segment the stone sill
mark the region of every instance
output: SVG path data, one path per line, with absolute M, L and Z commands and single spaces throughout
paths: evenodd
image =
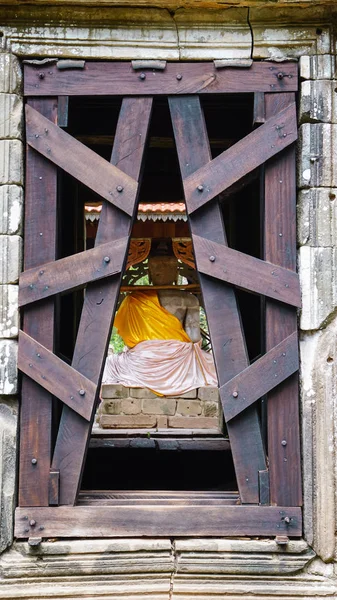
M 62 578 L 72 576 L 93 576 L 141 573 L 172 574 L 257 575 L 283 575 L 297 572 L 302 569 L 314 558 L 315 554 L 304 540 L 290 540 L 286 547 L 278 545 L 273 539 L 180 539 L 172 541 L 168 539 L 129 539 L 113 540 L 109 539 L 68 541 L 46 541 L 37 546 L 32 547 L 26 542 L 18 542 L 0 558 L 0 571 L 4 582 L 17 577 L 34 578 L 39 577 L 45 581 L 53 577 Z

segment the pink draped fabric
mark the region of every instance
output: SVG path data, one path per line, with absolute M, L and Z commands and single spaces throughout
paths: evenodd
M 121 353 L 108 356 L 104 371 L 102 383 L 120 384 L 126 387 L 146 387 L 159 395 L 172 396 L 177 396 L 199 387 L 210 386 L 218 386 L 214 363 L 212 355 L 201 350 L 200 343 L 183 342 L 176 340 L 149 340 L 139 343 L 133 348 Z

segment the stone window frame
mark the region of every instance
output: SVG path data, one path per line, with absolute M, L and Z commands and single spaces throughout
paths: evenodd
M 252 11 L 254 39 L 253 53 L 255 58 L 279 58 L 285 60 L 300 57 L 300 72 L 303 79 L 300 96 L 299 197 L 298 221 L 299 225 L 299 270 L 302 281 L 303 305 L 301 320 L 302 441 L 303 447 L 305 504 L 304 509 L 305 539 L 323 561 L 328 562 L 335 556 L 336 542 L 333 525 L 336 521 L 334 451 L 335 427 L 330 414 L 336 414 L 333 371 L 335 356 L 334 287 L 333 267 L 334 247 L 334 197 L 337 186 L 337 170 L 333 158 L 332 138 L 336 136 L 337 124 L 334 90 L 336 86 L 334 49 L 336 41 L 323 9 L 312 13 L 307 8 L 305 16 L 296 7 L 282 12 L 282 23 L 292 25 L 280 28 L 274 8 Z M 39 32 L 34 36 L 6 20 L 3 49 L 0 59 L 1 72 L 0 83 L 4 118 L 0 128 L 0 147 L 5 167 L 1 180 L 0 203 L 8 217 L 2 220 L 1 253 L 9 267 L 2 273 L 1 292 L 6 314 L 5 324 L 2 328 L 1 348 L 5 355 L 0 424 L 3 442 L 3 460 L 8 467 L 2 482 L 5 509 L 1 517 L 2 549 L 12 544 L 12 519 L 15 464 L 15 447 L 17 408 L 15 395 L 17 391 L 15 330 L 17 326 L 16 285 L 21 263 L 22 165 L 22 104 L 20 96 L 20 66 L 18 58 L 42 55 Z M 65 57 L 112 57 L 111 47 L 102 46 L 99 29 L 93 30 L 90 48 L 84 43 L 87 34 L 82 32 L 82 43 L 66 42 L 62 32 L 43 28 L 47 53 Z M 193 59 L 210 59 L 209 53 L 202 41 L 182 47 L 183 35 L 191 40 L 200 34 L 200 12 L 198 28 L 189 27 L 194 21 L 191 10 L 180 22 L 180 36 L 174 57 L 184 58 L 188 52 L 193 53 Z M 125 40 L 123 58 L 143 58 L 144 51 L 141 44 L 135 49 L 134 31 L 130 34 L 127 24 L 118 31 Z M 227 13 L 221 28 L 212 30 L 214 40 L 220 30 L 219 45 L 224 34 L 238 36 L 238 27 L 231 27 L 231 19 Z M 191 540 L 189 548 L 192 553 L 210 551 L 206 542 Z M 162 49 L 159 42 L 158 57 L 170 59 L 174 58 L 170 52 Z M 318 557 L 310 573 L 324 575 Z M 212 548 L 220 558 L 221 539 Z M 302 554 L 303 550 L 293 542 L 293 552 Z M 260 561 L 256 561 L 258 573 L 265 572 Z M 208 29 L 215 17 L 206 16 Z M 158 53 L 154 43 L 151 48 L 151 57 Z M 322 264 L 329 275 L 322 278 Z M 322 368 L 321 374 L 314 364 L 317 360 Z M 335 589 L 327 585 L 326 592 L 334 593 Z M 184 18 L 190 25 L 184 33 Z M 256 541 L 260 552 L 263 542 Z M 25 552 L 22 545 L 16 552 Z M 41 553 L 51 553 L 45 547 Z M 279 555 L 279 549 L 274 546 L 273 550 Z M 319 304 L 317 295 L 324 301 Z M 110 540 L 106 547 L 112 548 Z

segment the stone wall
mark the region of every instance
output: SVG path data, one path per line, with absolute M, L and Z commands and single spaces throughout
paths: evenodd
M 102 388 L 102 402 L 99 408 L 97 419 L 98 426 L 105 429 L 124 428 L 148 428 L 163 429 L 167 428 L 192 429 L 211 429 L 220 432 L 221 426 L 220 417 L 218 388 L 204 387 L 191 391 L 176 397 L 159 397 L 148 389 L 142 388 L 127 388 L 121 385 L 104 384 Z
M 13 545 L 0 559 L 0 598 L 64 598 L 89 597 L 140 600 L 207 599 L 325 598 L 331 600 L 337 596 L 336 530 L 337 512 L 336 433 L 336 349 L 337 327 L 336 302 L 336 226 L 337 166 L 335 149 L 337 138 L 336 99 L 336 15 L 333 1 L 273 2 L 253 0 L 223 3 L 216 1 L 167 2 L 155 0 L 156 8 L 143 10 L 138 6 L 152 3 L 141 0 L 135 9 L 109 8 L 115 1 L 96 2 L 80 0 L 75 13 L 70 0 L 56 0 L 52 3 L 35 0 L 28 5 L 24 0 L 6 1 L 0 12 L 1 23 L 0 78 L 0 244 L 1 259 L 0 304 L 0 494 L 1 498 L 0 551 L 12 543 L 12 518 L 15 499 L 17 404 L 16 340 L 18 323 L 17 284 L 21 263 L 23 165 L 21 77 L 19 59 L 49 56 L 106 59 L 159 58 L 167 60 L 197 60 L 224 58 L 239 61 L 243 58 L 288 60 L 299 59 L 302 81 L 300 93 L 300 140 L 298 156 L 298 223 L 299 267 L 303 296 L 301 319 L 301 389 L 305 540 L 292 542 L 283 550 L 274 541 L 250 540 L 100 540 L 62 543 L 47 540 L 37 551 L 23 543 Z M 118 0 L 119 6 L 136 2 Z

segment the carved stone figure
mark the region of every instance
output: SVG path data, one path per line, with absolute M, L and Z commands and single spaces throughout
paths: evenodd
M 149 278 L 154 286 L 160 286 L 164 289 L 132 292 L 122 302 L 115 319 L 115 325 L 127 347 L 125 353 L 108 355 L 103 376 L 103 383 L 120 384 L 129 387 L 147 387 L 159 395 L 180 395 L 193 389 L 205 386 L 218 386 L 212 354 L 202 351 L 199 318 L 199 302 L 193 294 L 177 289 L 165 289 L 177 281 L 178 269 L 177 261 L 174 257 L 158 255 L 149 258 Z

